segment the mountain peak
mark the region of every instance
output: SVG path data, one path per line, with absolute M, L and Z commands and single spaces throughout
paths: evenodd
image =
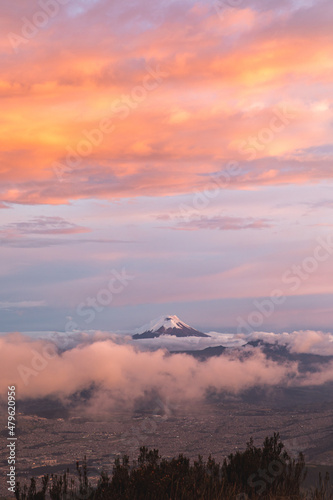
M 186 337 L 190 336 L 201 337 L 208 337 L 210 336 L 196 330 L 180 320 L 176 315 L 165 315 L 167 316 L 162 316 L 153 320 L 149 323 L 138 329 L 134 331 L 133 339 L 143 339 L 159 337 L 162 335 L 171 335 L 179 337 Z

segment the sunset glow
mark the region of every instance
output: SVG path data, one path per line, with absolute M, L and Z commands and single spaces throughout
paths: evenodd
M 236 331 L 241 317 L 246 319 L 254 307 L 254 300 L 263 300 L 278 288 L 286 298 L 260 327 L 271 330 L 331 327 L 330 305 L 333 293 L 331 253 L 313 270 L 304 270 L 299 287 L 294 290 L 283 277 L 312 256 L 320 239 L 332 238 L 332 97 L 333 63 L 332 1 L 247 1 L 232 3 L 185 0 L 118 2 L 83 0 L 2 3 L 0 96 L 1 100 L 0 136 L 1 282 L 0 308 L 3 331 L 64 330 L 69 318 L 74 318 L 79 329 L 129 329 L 169 310 L 202 328 Z M 91 325 L 77 315 L 79 305 L 105 287 L 111 271 L 124 269 L 136 278 L 99 313 Z

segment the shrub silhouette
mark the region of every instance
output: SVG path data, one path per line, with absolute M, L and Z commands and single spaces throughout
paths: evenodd
M 234 455 L 232 454 L 223 462 L 222 472 L 227 481 L 227 484 L 233 483 L 240 489 L 250 498 L 256 498 L 257 496 L 270 498 L 274 495 L 283 497 L 286 496 L 298 498 L 300 494 L 301 483 L 305 478 L 305 468 L 304 455 L 300 453 L 297 460 L 291 458 L 284 449 L 284 445 L 280 440 L 279 434 L 275 433 L 272 437 L 267 437 L 264 441 L 262 448 L 255 448 L 252 437 L 244 452 L 238 452 Z
M 262 447 L 257 448 L 251 438 L 244 451 L 229 455 L 224 461 L 222 466 L 211 457 L 205 463 L 200 455 L 192 465 L 188 458 L 181 454 L 171 459 L 163 459 L 159 454 L 158 450 L 141 447 L 137 461 L 131 465 L 127 455 L 116 458 L 110 476 L 103 470 L 96 486 L 92 486 L 89 482 L 86 456 L 81 466 L 77 461 L 76 467 L 78 478 L 75 482 L 66 472 L 63 476 L 44 475 L 41 491 L 37 491 L 35 478 L 32 478 L 29 488 L 16 483 L 16 500 L 43 500 L 47 497 L 53 500 L 224 500 L 232 499 L 246 500 L 301 499 L 326 500 L 333 498 L 329 492 L 329 477 L 321 478 L 319 487 L 310 492 L 302 492 L 301 487 L 305 474 L 304 456 L 300 453 L 297 459 L 291 458 L 286 451 L 279 435 L 279 433 L 265 439 Z

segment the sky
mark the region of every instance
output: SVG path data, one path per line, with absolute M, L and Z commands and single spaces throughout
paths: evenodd
M 94 330 L 129 331 L 163 314 L 176 315 L 198 330 L 224 332 L 330 330 L 332 323 L 333 222 L 332 115 L 333 45 L 331 1 L 251 0 L 180 1 L 144 0 L 53 0 L 1 2 L 0 83 L 1 112 L 0 125 L 0 331 L 7 332 Z

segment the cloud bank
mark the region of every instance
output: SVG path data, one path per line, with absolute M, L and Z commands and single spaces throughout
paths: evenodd
M 170 355 L 164 351 L 144 352 L 136 350 L 133 346 L 116 344 L 110 340 L 95 342 L 89 345 L 81 345 L 60 354 L 53 344 L 43 341 L 33 341 L 16 333 L 0 339 L 1 359 L 1 391 L 4 395 L 8 384 L 16 384 L 19 398 L 53 396 L 66 397 L 95 385 L 98 389 L 108 390 L 115 399 L 133 400 L 151 391 L 157 391 L 164 397 L 169 399 L 198 398 L 203 397 L 206 390 L 212 387 L 237 393 L 247 388 L 257 385 L 273 385 L 287 382 L 288 378 L 297 374 L 297 368 L 295 364 L 280 366 L 268 360 L 259 352 L 243 360 L 232 357 L 211 359 L 203 364 L 184 354 Z
M 99 334 L 89 343 L 83 341 L 78 345 L 62 352 L 55 344 L 49 341 L 32 339 L 17 333 L 0 337 L 1 366 L 0 371 L 0 392 L 4 396 L 8 385 L 16 385 L 19 399 L 53 397 L 66 401 L 75 394 L 86 389 L 93 390 L 93 400 L 97 400 L 104 394 L 108 405 L 120 404 L 133 405 L 136 400 L 150 393 L 158 393 L 161 398 L 170 401 L 196 400 L 204 397 L 209 390 L 238 394 L 252 387 L 292 386 L 319 385 L 333 380 L 333 362 L 326 363 L 324 367 L 319 367 L 317 372 L 299 374 L 297 362 L 288 362 L 280 363 L 267 359 L 260 349 L 250 348 L 241 351 L 237 349 L 224 356 L 211 358 L 201 362 L 186 354 L 171 354 L 162 348 L 155 351 L 141 351 L 130 345 L 117 343 L 117 338 L 102 340 L 103 336 Z M 313 332 L 300 332 L 291 335 L 293 348 L 298 352 L 318 350 L 318 346 L 332 341 L 323 334 Z M 272 338 L 272 334 L 266 334 L 267 339 Z

